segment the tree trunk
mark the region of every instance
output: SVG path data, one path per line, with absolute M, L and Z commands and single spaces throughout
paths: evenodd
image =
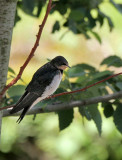
M 0 0 L 0 93 L 6 83 L 7 77 L 8 66 L 10 53 L 11 41 L 13 28 L 14 24 L 14 20 L 16 11 L 16 6 L 17 0 Z M 1 132 L 2 116 L 2 112 L 0 112 L 0 134 L 1 136 Z M 0 102 L 0 107 L 2 107 L 2 102 Z

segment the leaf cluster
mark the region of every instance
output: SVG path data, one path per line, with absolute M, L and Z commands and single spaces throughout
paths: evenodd
M 122 67 L 122 59 L 116 56 L 111 56 L 105 59 L 104 59 L 100 65 L 100 68 L 105 68 L 105 70 L 104 71 L 100 71 L 93 67 L 93 66 L 86 64 L 78 64 L 69 69 L 65 74 L 64 72 L 65 76 L 59 87 L 56 92 L 56 93 L 60 93 L 66 91 L 71 91 L 79 89 L 94 83 L 107 77 L 113 74 L 113 71 L 110 71 L 110 67 L 118 67 L 116 68 Z M 111 101 L 98 104 L 87 105 L 82 107 L 78 106 L 78 110 L 83 119 L 90 121 L 93 120 L 98 130 L 99 134 L 101 134 L 102 130 L 102 121 L 101 114 L 103 110 L 103 113 L 106 118 L 113 117 L 113 121 L 118 130 L 122 133 L 122 103 L 120 98 L 120 100 L 116 99 L 116 100 Z M 40 103 L 41 107 L 46 107 L 47 104 L 66 103 L 77 100 L 87 99 L 108 94 L 111 92 L 117 92 L 121 90 L 122 90 L 122 75 L 115 77 L 105 82 L 99 84 L 90 88 L 84 92 L 80 92 L 69 95 L 60 96 L 56 98 L 46 100 Z M 64 110 L 57 112 L 57 114 L 59 118 L 59 126 L 60 130 L 62 130 L 66 128 L 70 125 L 74 118 L 74 109 L 67 109 L 69 110 Z M 18 85 L 11 87 L 8 91 L 8 96 L 6 100 L 6 104 L 5 105 L 16 103 L 18 99 L 22 94 L 23 90 L 24 92 L 25 86 L 23 85 Z M 9 71 L 12 75 L 15 74 L 13 70 L 9 68 Z
M 114 26 L 112 21 L 111 18 L 102 11 L 101 12 L 100 6 L 103 2 L 103 0 L 59 0 L 52 2 L 56 5 L 55 6 L 51 11 L 51 14 L 54 14 L 56 12 L 60 13 L 61 19 L 60 21 L 56 20 L 54 23 L 52 30 L 52 34 L 53 33 L 56 31 L 58 31 L 63 27 L 67 28 L 68 32 L 69 30 L 71 31 L 75 34 L 83 34 L 86 38 L 90 38 L 91 34 L 92 35 L 101 43 L 101 39 L 98 33 L 94 31 L 95 26 L 96 26 L 98 23 L 100 27 L 102 27 L 105 19 L 107 20 L 110 31 L 112 30 Z M 38 18 L 41 13 L 42 9 L 45 5 L 46 4 L 46 0 L 19 0 L 17 4 L 17 9 L 16 13 L 15 24 L 20 20 L 21 20 L 21 16 L 19 15 L 18 10 L 20 9 L 27 14 L 36 18 Z M 112 4 L 118 11 L 118 12 L 122 13 L 122 4 L 118 4 L 113 1 L 114 0 L 109 0 L 108 4 L 109 3 Z

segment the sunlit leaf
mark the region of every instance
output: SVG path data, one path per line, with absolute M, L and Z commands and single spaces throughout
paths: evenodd
M 82 69 L 86 71 L 95 72 L 96 70 L 97 69 L 92 66 L 88 64 L 82 63 L 83 64 L 79 64 L 79 65 Z
M 21 95 L 24 93 L 25 87 L 26 86 L 20 85 L 14 85 L 16 86 L 11 86 L 13 87 L 9 88 L 8 92 L 7 92 L 10 97 Z
M 99 34 L 93 31 L 90 32 L 94 35 L 94 36 L 99 42 L 100 44 L 102 42 L 100 37 Z
M 102 65 L 106 64 L 109 68 L 109 66 L 122 67 L 122 59 L 120 57 L 116 56 L 110 56 L 106 58 L 102 61 L 101 65 Z
M 114 26 L 112 21 L 111 18 L 104 13 L 102 12 L 98 9 L 99 16 L 104 19 L 106 18 L 107 19 L 110 30 L 111 32 Z M 104 23 L 103 22 L 102 23 L 100 18 L 100 24 Z M 98 18 L 98 20 L 99 20 L 99 19 Z
M 122 4 L 115 3 L 115 1 L 111 0 L 110 1 L 117 10 L 121 13 L 122 13 Z
M 93 74 L 93 79 L 101 79 L 99 78 L 103 79 L 101 78 L 109 76 L 113 73 L 110 71 L 102 71 L 104 72 L 100 72 Z
M 8 68 L 8 72 L 9 72 L 15 75 L 15 71 L 10 67 Z
M 80 65 L 79 63 L 78 65 L 74 66 L 68 70 L 69 77 L 76 77 L 83 76 L 85 73 L 81 66 Z

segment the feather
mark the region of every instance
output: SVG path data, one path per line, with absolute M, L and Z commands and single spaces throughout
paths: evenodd
M 21 122 L 25 115 L 28 110 L 29 110 L 30 106 L 29 106 L 25 108 L 24 108 L 20 116 L 16 122 L 19 124 Z
M 64 57 L 60 56 L 57 57 L 52 60 L 52 61 L 47 63 L 38 69 L 33 76 L 32 80 L 30 82 L 27 87 L 26 86 L 25 92 L 19 100 L 14 106 L 10 112 L 10 114 L 16 113 L 17 112 L 21 110 L 23 110 L 17 122 L 20 123 L 24 117 L 27 111 L 37 103 L 43 99 L 54 93 L 55 91 L 58 87 L 62 78 L 63 70 L 60 69 L 59 66 L 65 65 L 68 66 L 68 63 Z
M 12 114 L 17 112 L 23 109 L 24 108 L 31 107 L 31 106 L 34 102 L 34 100 L 35 102 L 38 97 L 37 94 L 33 93 L 27 93 L 29 94 L 25 94 L 25 96 L 22 96 L 18 102 L 13 108 L 10 112 Z

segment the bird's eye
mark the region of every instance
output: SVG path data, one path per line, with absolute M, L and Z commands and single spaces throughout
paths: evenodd
M 64 62 L 63 65 L 66 65 Z

